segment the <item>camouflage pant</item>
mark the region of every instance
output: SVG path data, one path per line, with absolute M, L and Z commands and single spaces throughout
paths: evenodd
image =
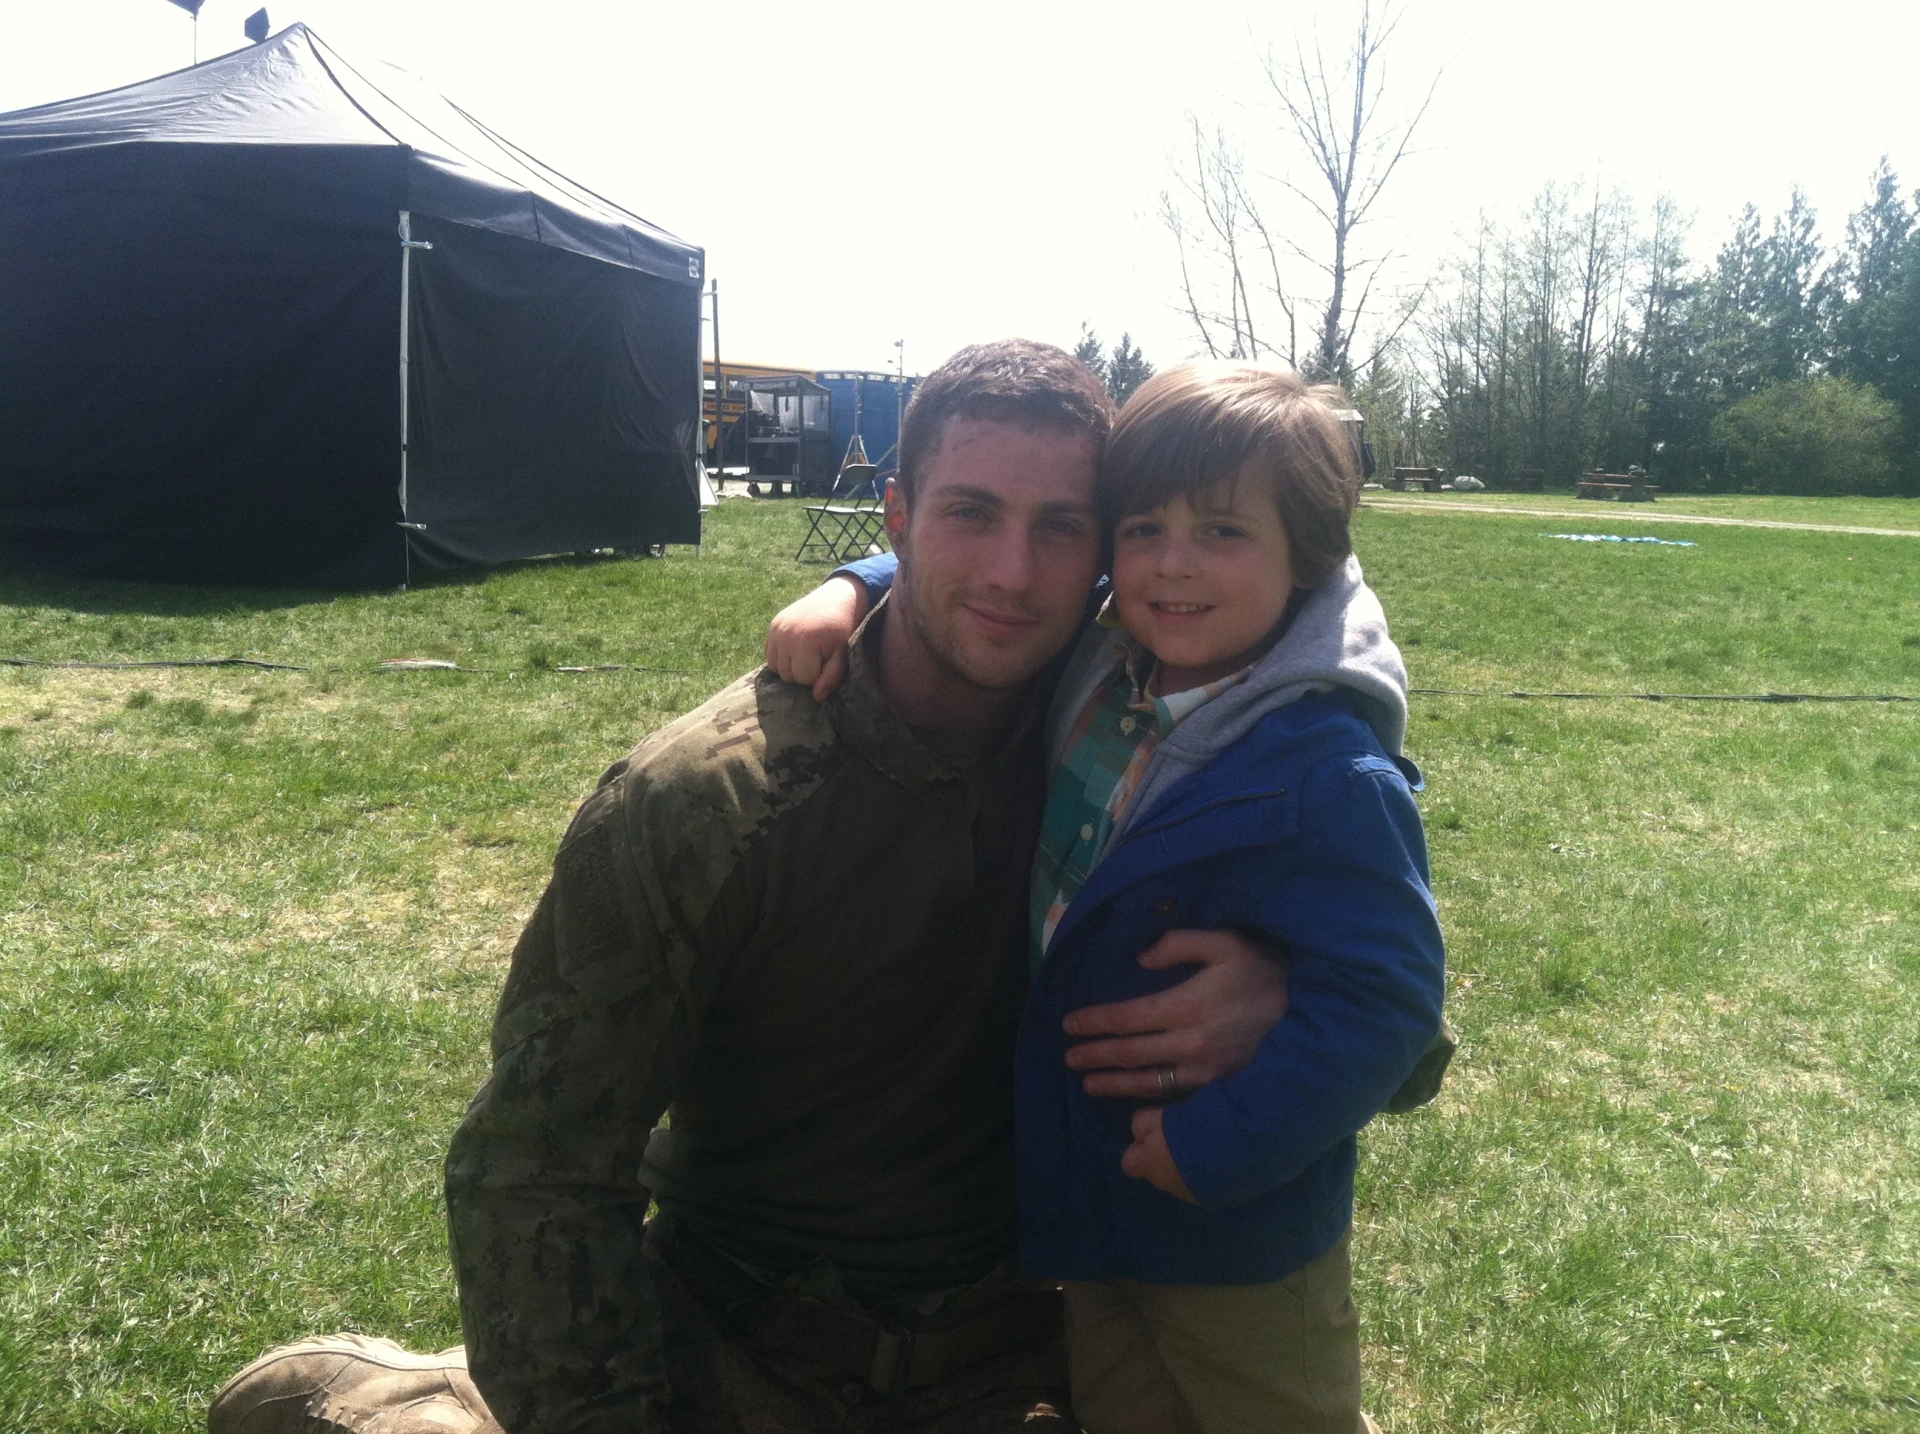
M 723 1330 L 709 1306 L 666 1266 L 657 1263 L 654 1275 L 660 1293 L 665 1363 L 673 1398 L 666 1425 L 675 1434 L 1017 1434 L 1074 1434 L 1067 1408 L 1067 1373 L 1059 1340 L 968 1366 L 941 1382 L 896 1396 L 877 1395 L 843 1373 L 747 1343 Z M 209 1434 L 290 1434 L 355 1430 L 392 1434 L 503 1434 L 470 1376 L 463 1348 L 418 1356 L 384 1340 L 338 1334 L 308 1339 L 271 1351 L 236 1375 L 216 1396 L 209 1414 Z
M 713 1313 L 668 1269 L 660 1280 L 675 1434 L 886 1434 L 1074 1434 L 1078 1427 L 1068 1415 L 1068 1385 L 1063 1346 L 1059 1343 L 980 1362 L 939 1383 L 896 1396 L 877 1396 L 846 1375 L 742 1343 L 721 1329 Z

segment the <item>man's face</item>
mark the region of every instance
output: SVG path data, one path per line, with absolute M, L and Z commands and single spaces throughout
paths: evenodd
M 1101 545 L 1094 495 L 1098 447 L 1091 436 L 964 417 L 950 420 L 937 448 L 925 464 L 911 511 L 895 487 L 887 495 L 886 529 L 900 557 L 907 620 L 927 654 L 953 675 L 981 689 L 1014 689 L 1036 675 L 1073 636 L 1098 573 Z

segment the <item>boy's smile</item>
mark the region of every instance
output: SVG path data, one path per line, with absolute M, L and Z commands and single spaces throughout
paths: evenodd
M 1115 534 L 1113 572 L 1115 610 L 1131 635 L 1158 658 L 1153 688 L 1160 695 L 1203 685 L 1247 667 L 1270 647 L 1294 589 L 1290 544 L 1267 480 L 1250 474 L 1204 491 L 1196 503 L 1179 494 L 1157 508 L 1121 519 Z

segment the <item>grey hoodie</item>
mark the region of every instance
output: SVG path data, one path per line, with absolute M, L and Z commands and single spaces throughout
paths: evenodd
M 1244 736 L 1266 713 L 1310 694 L 1345 687 L 1360 695 L 1363 714 L 1390 755 L 1401 753 L 1407 722 L 1407 675 L 1399 651 L 1390 638 L 1382 605 L 1364 581 L 1357 557 L 1350 555 L 1340 569 L 1307 597 L 1279 642 L 1256 664 L 1246 680 L 1204 704 L 1177 725 L 1152 753 L 1139 785 L 1112 836 L 1116 839 L 1174 783 L 1209 764 L 1220 752 Z M 1064 671 L 1048 715 L 1047 752 L 1050 766 L 1060 763 L 1076 717 L 1113 668 L 1112 631 L 1096 624 L 1083 634 Z

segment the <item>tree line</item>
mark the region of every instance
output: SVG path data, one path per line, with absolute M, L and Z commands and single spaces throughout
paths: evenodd
M 1640 465 L 1667 487 L 1782 492 L 1920 493 L 1920 193 L 1908 196 L 1884 157 L 1837 247 L 1822 244 L 1813 207 L 1796 188 L 1784 210 L 1768 220 L 1749 204 L 1709 264 L 1688 262 L 1689 217 L 1670 196 L 1642 208 L 1621 192 L 1546 185 L 1515 224 L 1481 223 L 1430 291 L 1411 333 L 1350 381 L 1382 444 L 1402 462 L 1423 459 L 1500 484 L 1533 475 L 1561 482 L 1582 470 Z
M 1079 339 L 1073 349 L 1074 355 L 1087 365 L 1104 384 L 1115 404 L 1124 404 L 1136 389 L 1156 372 L 1155 366 L 1145 358 L 1140 348 L 1132 342 L 1130 333 L 1123 333 L 1119 341 L 1108 348 L 1089 325 L 1083 321 Z
M 1370 344 L 1355 344 L 1351 300 L 1342 330 L 1338 296 L 1316 308 L 1306 344 L 1289 321 L 1276 339 L 1257 324 L 1259 288 L 1235 243 L 1263 231 L 1226 139 L 1197 129 L 1186 189 L 1212 242 L 1202 251 L 1184 230 L 1179 303 L 1203 352 L 1213 356 L 1280 360 L 1348 387 L 1384 467 L 1437 465 L 1499 486 L 1566 483 L 1581 472 L 1639 467 L 1668 490 L 1920 495 L 1920 190 L 1908 192 L 1884 156 L 1836 246 L 1823 243 L 1815 210 L 1798 188 L 1770 219 L 1748 204 L 1710 262 L 1690 260 L 1693 219 L 1669 194 L 1642 206 L 1623 190 L 1547 183 L 1514 222 L 1481 219 L 1440 272 L 1385 313 Z M 1153 369 L 1127 335 L 1109 352 L 1085 325 L 1077 346 L 1122 402 Z M 1264 290 L 1284 321 L 1296 315 L 1277 281 Z
M 1257 56 L 1270 104 L 1252 132 L 1195 117 L 1158 203 L 1178 278 L 1171 297 L 1200 353 L 1284 363 L 1349 389 L 1384 465 L 1436 465 L 1499 485 L 1640 466 L 1666 488 L 1920 494 L 1920 191 L 1908 195 L 1885 157 L 1837 245 L 1823 243 L 1813 208 L 1799 189 L 1770 220 L 1749 205 L 1709 263 L 1692 261 L 1692 216 L 1670 195 L 1645 205 L 1600 184 L 1547 183 L 1512 222 L 1481 219 L 1437 274 L 1407 277 L 1405 259 L 1375 231 L 1380 198 L 1402 166 L 1433 98 L 1438 75 L 1406 81 L 1393 66 L 1403 0 L 1358 0 L 1344 36 L 1305 32 Z

